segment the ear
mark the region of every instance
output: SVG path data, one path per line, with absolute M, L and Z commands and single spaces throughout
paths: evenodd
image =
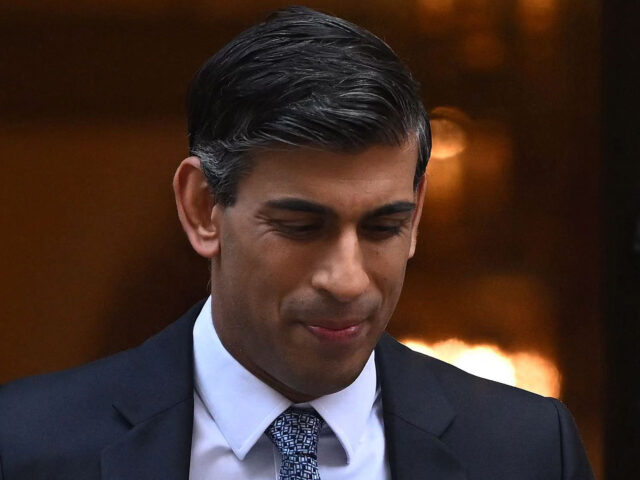
M 173 185 L 178 215 L 183 228 L 194 250 L 203 257 L 212 258 L 220 253 L 220 224 L 221 206 L 216 203 L 201 168 L 200 160 L 192 155 L 181 162 L 174 175 Z
M 415 253 L 417 242 L 418 227 L 421 217 L 426 188 L 426 173 L 422 176 L 415 194 L 416 198 L 416 208 L 413 214 L 411 230 L 411 241 L 409 253 L 409 258 L 413 257 Z

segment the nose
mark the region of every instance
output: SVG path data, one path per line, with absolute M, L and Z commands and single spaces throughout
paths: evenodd
M 337 300 L 345 303 L 355 299 L 365 292 L 369 285 L 370 279 L 364 267 L 363 257 L 357 233 L 353 228 L 341 233 L 327 249 L 326 256 L 318 269 L 314 272 L 311 282 L 314 288 L 327 292 Z

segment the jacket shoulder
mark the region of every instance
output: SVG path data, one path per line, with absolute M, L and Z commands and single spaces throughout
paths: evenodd
M 541 478 L 589 479 L 593 477 L 575 424 L 569 412 L 560 401 L 507 385 L 475 376 L 445 362 L 413 351 L 387 335 L 381 342 L 382 352 L 385 356 L 383 369 L 403 377 L 401 382 L 395 377 L 392 384 L 406 395 L 424 399 L 421 404 L 411 403 L 412 409 L 404 408 L 415 418 L 428 418 L 434 406 L 444 411 L 440 403 L 446 404 L 446 411 L 451 412 L 452 420 L 441 433 L 441 438 L 462 461 L 470 471 L 492 472 L 493 478 L 515 478 L 527 464 L 528 471 L 543 471 Z M 411 421 L 408 414 L 404 420 Z M 440 400 L 434 403 L 433 398 Z
M 436 373 L 457 413 L 456 419 L 446 435 L 447 441 L 459 451 L 473 451 L 477 454 L 470 457 L 470 463 L 482 464 L 489 459 L 500 466 L 506 478 L 512 478 L 516 474 L 515 465 L 529 465 L 530 471 L 539 470 L 544 472 L 544 478 L 558 478 L 576 480 L 593 480 L 594 476 L 575 422 L 570 412 L 559 399 L 543 396 L 521 389 L 475 376 L 435 359 L 427 359 Z
M 199 303 L 177 321 L 138 346 L 75 368 L 16 380 L 0 387 L 0 466 L 8 478 L 99 478 L 99 460 L 102 449 L 117 439 L 131 427 L 130 421 L 115 407 L 115 402 L 122 398 L 154 398 L 156 391 L 163 392 L 177 390 L 176 396 L 184 396 L 190 389 L 190 379 L 175 380 L 175 377 L 188 375 L 192 323 L 203 304 Z M 174 382 L 167 379 L 171 367 L 179 372 L 172 371 Z
M 381 341 L 383 352 L 387 358 L 386 362 L 394 362 L 390 366 L 395 370 L 408 372 L 408 380 L 412 382 L 420 382 L 420 377 L 435 377 L 437 385 L 457 412 L 469 409 L 510 410 L 515 405 L 536 408 L 543 408 L 547 413 L 551 413 L 555 410 L 548 398 L 539 395 L 525 390 L 476 376 L 450 364 L 430 356 L 413 351 L 390 336 L 386 334 Z
M 0 455 L 7 478 L 55 478 L 58 472 L 71 470 L 82 478 L 99 478 L 99 453 L 104 446 L 126 430 L 126 425 L 111 405 L 109 392 L 117 387 L 119 373 L 126 368 L 127 360 L 131 358 L 130 352 L 126 351 L 83 366 L 64 371 L 24 378 L 0 387 Z

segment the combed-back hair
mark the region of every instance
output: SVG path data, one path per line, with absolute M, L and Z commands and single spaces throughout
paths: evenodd
M 275 12 L 264 21 L 241 33 L 206 62 L 193 78 L 188 99 L 188 128 L 190 153 L 200 158 L 203 171 L 218 203 L 226 206 L 234 204 L 238 181 L 251 169 L 251 153 L 263 148 L 309 147 L 338 152 L 358 153 L 373 145 L 401 146 L 409 140 L 417 139 L 418 153 L 414 182 L 415 189 L 426 169 L 431 146 L 429 123 L 419 93 L 419 87 L 409 71 L 385 42 L 366 30 L 344 20 L 303 7 L 293 6 Z

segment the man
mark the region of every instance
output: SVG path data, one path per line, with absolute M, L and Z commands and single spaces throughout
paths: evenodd
M 343 20 L 295 6 L 242 33 L 207 62 L 194 78 L 189 97 L 189 135 L 191 155 L 176 170 L 174 186 L 179 218 L 194 250 L 211 261 L 211 296 L 142 346 L 76 369 L 14 382 L 0 392 L 0 477 L 4 479 L 348 479 L 588 479 L 593 477 L 571 416 L 559 402 L 472 376 L 442 362 L 411 352 L 383 332 L 399 298 L 408 259 L 413 255 L 425 190 L 425 172 L 430 146 L 430 131 L 415 81 L 387 45 L 371 34 Z

